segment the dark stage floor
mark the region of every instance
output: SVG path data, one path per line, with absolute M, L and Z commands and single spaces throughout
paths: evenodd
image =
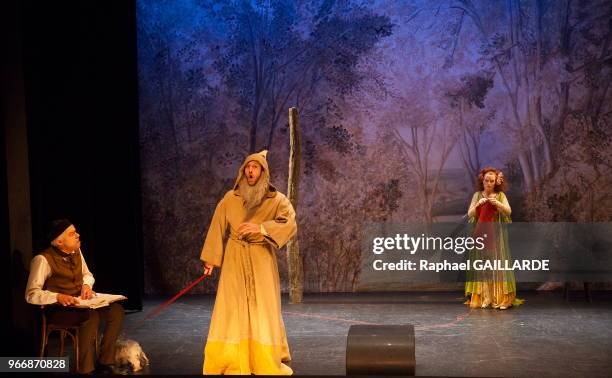
M 306 295 L 303 304 L 290 305 L 284 296 L 283 313 L 293 359 L 291 366 L 297 375 L 344 375 L 346 338 L 349 326 L 353 324 L 413 324 L 416 328 L 416 374 L 428 376 L 610 376 L 612 369 L 612 292 L 594 292 L 592 304 L 577 298 L 569 302 L 564 301 L 561 292 L 526 292 L 519 295 L 527 300 L 524 306 L 507 310 L 470 310 L 463 305 L 461 293 L 410 293 Z M 125 336 L 139 341 L 152 363 L 144 373 L 155 374 L 201 374 L 204 342 L 207 334 L 214 296 L 186 296 L 154 318 L 143 323 L 139 322 L 148 312 L 168 298 L 149 298 L 145 300 L 145 311 L 127 315 Z

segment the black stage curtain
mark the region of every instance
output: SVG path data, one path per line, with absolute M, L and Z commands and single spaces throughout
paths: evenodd
M 47 245 L 44 236 L 48 221 L 55 218 L 68 218 L 75 224 L 81 235 L 83 253 L 96 279 L 95 291 L 126 294 L 130 300 L 124 305 L 129 309 L 142 309 L 143 265 L 141 214 L 136 45 L 136 9 L 134 1 L 42 1 L 22 1 L 23 64 L 24 68 L 31 196 L 33 247 L 36 254 Z
M 7 176 L 5 131 L 3 126 L 0 130 L 0 265 L 2 268 L 0 286 L 1 290 L 0 295 L 4 303 L 0 318 L 1 328 L 1 332 L 0 336 L 4 340 L 14 340 L 15 333 L 13 329 L 13 294 L 12 285 L 10 243 L 8 199 L 8 190 L 6 178 Z M 0 343 L 0 350 L 1 356 L 9 356 L 10 348 L 4 343 Z M 4 117 L 3 112 L 7 110 L 2 107 L 0 114 Z

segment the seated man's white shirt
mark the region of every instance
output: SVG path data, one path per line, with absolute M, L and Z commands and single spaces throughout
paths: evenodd
M 57 303 L 57 295 L 58 293 L 43 289 L 45 282 L 52 274 L 51 267 L 45 257 L 41 255 L 36 255 L 31 262 L 30 272 L 26 289 L 26 296 L 25 298 L 28 303 L 36 305 L 45 305 Z M 83 284 L 91 287 L 92 289 L 95 281 L 93 275 L 89 270 L 81 252 Z

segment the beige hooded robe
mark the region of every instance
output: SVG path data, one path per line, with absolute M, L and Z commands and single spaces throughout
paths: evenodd
M 274 249 L 283 247 L 296 232 L 295 212 L 289 200 L 271 185 L 261 204 L 247 213 L 239 189 L 239 184 L 244 172 L 244 168 L 249 161 L 257 161 L 269 174 L 265 151 L 247 157 L 240 168 L 234 189 L 227 192 L 216 208 L 201 254 L 201 260 L 222 268 L 208 336 L 204 353 L 203 374 L 242 374 L 291 375 L 293 370 L 280 361 L 289 361 L 290 357 L 281 310 L 279 274 Z M 245 222 L 263 225 L 265 236 L 240 240 L 237 233 L 238 226 Z M 224 247 L 227 232 L 227 243 Z

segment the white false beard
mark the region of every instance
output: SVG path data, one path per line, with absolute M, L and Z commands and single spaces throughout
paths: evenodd
M 247 180 L 245 176 L 242 177 L 239 183 L 239 187 L 240 193 L 243 197 L 244 205 L 247 210 L 250 210 L 260 205 L 264 198 L 267 194 L 269 187 L 269 179 L 267 175 L 262 172 L 260 177 L 257 182 L 253 186 L 249 185 Z

